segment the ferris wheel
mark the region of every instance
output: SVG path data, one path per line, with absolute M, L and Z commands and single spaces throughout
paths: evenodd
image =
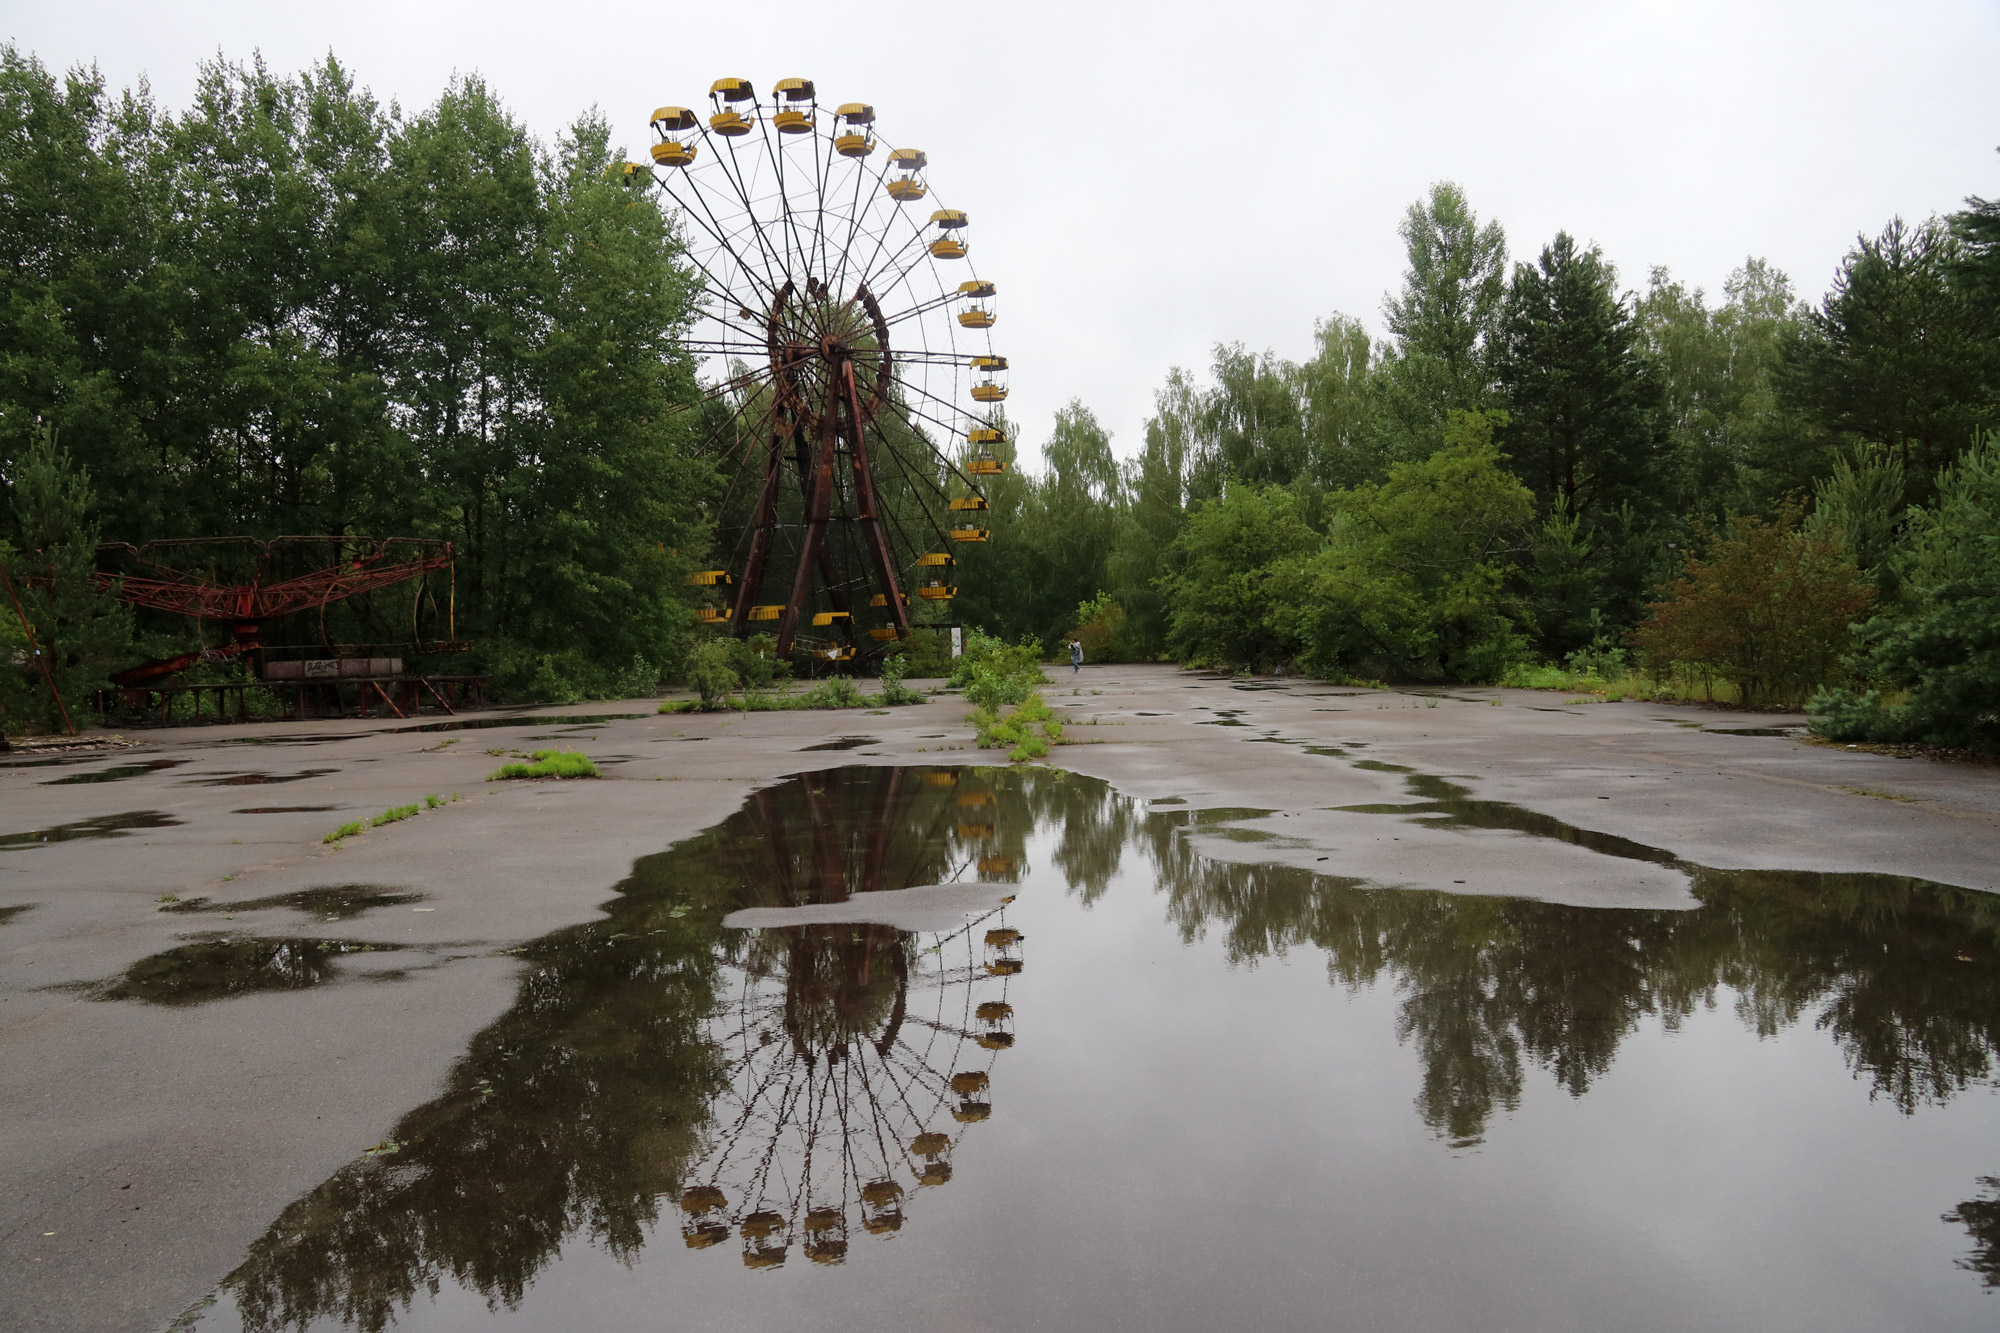
M 719 541 L 729 565 L 694 576 L 718 595 L 699 617 L 738 636 L 770 631 L 780 658 L 799 648 L 837 661 L 911 637 L 912 602 L 945 604 L 953 595 L 954 544 L 987 540 L 979 478 L 1000 473 L 1007 362 L 991 345 L 997 287 L 975 271 L 969 217 L 935 198 L 922 149 L 890 146 L 877 132 L 875 108 L 862 101 L 822 107 L 812 79 L 780 79 L 765 97 L 745 78 L 715 81 L 705 108 L 665 106 L 653 112 L 652 166 L 629 164 L 627 175 L 654 183 L 673 208 L 701 291 L 698 316 L 681 345 L 702 364 L 716 421 L 705 446 L 717 460 L 727 488 L 716 510 Z

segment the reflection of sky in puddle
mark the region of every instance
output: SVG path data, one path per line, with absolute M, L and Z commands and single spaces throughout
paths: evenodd
M 1419 1327 L 1978 1326 L 1992 1314 L 1976 1276 L 1954 1272 L 2000 1156 L 2000 1101 L 1988 1093 L 2000 1030 L 2000 899 L 1889 877 L 1687 868 L 1696 910 L 1612 910 L 1369 886 L 1300 868 L 1208 860 L 1198 835 L 1263 810 L 1147 810 L 1094 780 L 1045 771 L 856 768 L 788 780 L 758 793 L 724 824 L 637 863 L 602 919 L 533 942 L 516 1005 L 475 1039 L 440 1096 L 387 1127 L 386 1150 L 348 1165 L 277 1219 L 196 1326 L 417 1328 L 678 1326 Z M 727 932 L 727 913 L 970 878 L 1006 882 L 1017 901 L 956 931 L 914 935 L 854 921 Z M 1459 826 L 1469 867 L 1493 830 L 1559 840 L 1626 864 L 1665 853 L 1563 826 L 1535 827 L 1445 781 L 1415 776 L 1410 800 L 1380 813 Z

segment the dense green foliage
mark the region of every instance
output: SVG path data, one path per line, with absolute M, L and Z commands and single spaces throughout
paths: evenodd
M 1504 413 L 1458 413 L 1445 428 L 1446 447 L 1422 461 L 1392 465 L 1387 481 L 1338 492 L 1329 501 L 1332 515 L 1323 547 L 1304 567 L 1295 616 L 1307 669 L 1333 677 L 1494 679 L 1521 649 L 1505 587 L 1507 554 L 1516 547 L 1534 509 L 1530 491 L 1506 469 L 1490 437 Z
M 91 489 L 87 514 L 61 538 L 72 545 L 192 536 L 351 533 L 448 538 L 455 543 L 457 633 L 479 645 L 477 659 L 451 668 L 485 670 L 515 690 L 551 699 L 646 685 L 680 662 L 690 631 L 678 586 L 707 542 L 697 509 L 707 482 L 684 452 L 693 426 L 671 410 L 696 394 L 692 364 L 672 346 L 692 299 L 670 217 L 620 181 L 606 123 L 586 115 L 555 145 L 538 144 L 479 79 L 462 78 L 416 115 L 380 107 L 335 60 L 284 78 L 255 63 L 205 65 L 191 107 L 168 115 L 142 91 L 114 97 L 91 72 L 58 77 L 14 47 L 0 49 L 0 488 L 7 492 L 0 537 L 29 553 L 17 490 L 34 482 L 34 451 L 50 429 Z M 399 612 L 358 604 L 334 607 L 328 632 L 341 641 L 407 641 L 408 598 Z M 149 651 L 185 650 L 187 626 L 162 621 Z

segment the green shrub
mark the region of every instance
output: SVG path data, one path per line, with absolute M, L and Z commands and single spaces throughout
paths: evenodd
M 1095 597 L 1080 604 L 1077 609 L 1076 620 L 1071 636 L 1082 644 L 1086 661 L 1101 663 L 1116 663 L 1134 660 L 1135 654 L 1127 629 L 1127 617 L 1124 608 L 1108 594 L 1100 590 Z
M 1844 690 L 1822 691 L 1810 703 L 1814 732 L 1841 741 L 1917 741 L 2000 752 L 2000 432 L 1989 432 L 1955 464 L 1939 472 L 1935 506 L 1911 510 L 1904 544 L 1891 560 L 1906 595 L 1860 628 L 1861 649 L 1849 664 L 1877 686 L 1859 694 Z
M 1293 658 L 1300 646 L 1293 609 L 1297 602 L 1298 567 L 1319 544 L 1319 537 L 1302 515 L 1298 497 L 1280 486 L 1261 487 L 1231 482 L 1218 499 L 1195 502 L 1171 548 L 1175 569 L 1158 580 L 1170 610 L 1168 642 L 1176 656 L 1187 665 L 1270 665 Z
M 905 656 L 907 665 L 906 676 L 918 678 L 933 678 L 948 676 L 955 663 L 950 654 L 950 629 L 913 623 L 911 637 L 900 645 L 900 651 Z
M 1021 763 L 1045 757 L 1050 743 L 1060 743 L 1063 735 L 1062 723 L 1039 693 L 1031 693 L 1011 712 L 1002 717 L 996 708 L 979 707 L 970 715 L 975 727 L 977 745 L 982 749 L 1008 748 L 1010 762 Z M 1035 731 L 1038 724 L 1042 732 L 1039 736 Z
M 906 667 L 905 658 L 899 654 L 886 657 L 881 664 L 879 702 L 885 706 L 910 705 L 924 703 L 924 695 L 903 684 Z
M 791 679 L 792 663 L 776 656 L 776 637 L 768 634 L 756 634 L 744 639 L 727 639 L 731 647 L 730 665 L 745 690 L 752 693 L 771 691 Z
M 551 777 L 558 778 L 597 778 L 601 776 L 599 770 L 586 756 L 579 752 L 553 750 L 537 750 L 532 752 L 533 763 L 512 763 L 497 769 L 487 777 L 487 781 Z
M 850 678 L 836 676 L 822 681 L 806 692 L 794 706 L 815 709 L 845 709 L 866 707 L 870 703 Z
M 1841 673 L 1840 660 L 1850 641 L 1849 623 L 1872 602 L 1874 594 L 1832 531 L 1799 531 L 1797 505 L 1788 505 L 1772 523 L 1749 516 L 1733 516 L 1725 532 L 1712 539 L 1703 558 L 1689 557 L 1684 575 L 1664 589 L 1667 599 L 1651 604 L 1649 618 L 1632 633 L 1632 642 L 1661 667 L 1686 665 L 1712 672 L 1733 684 L 1744 703 L 1797 703 Z
M 698 694 L 700 708 L 704 711 L 714 711 L 728 706 L 729 696 L 743 683 L 735 666 L 740 646 L 739 641 L 727 638 L 714 638 L 698 645 L 689 653 L 685 670 L 686 683 Z
M 954 664 L 948 682 L 951 687 L 967 689 L 979 673 L 1006 679 L 1017 679 L 1023 682 L 1022 695 L 1008 702 L 1019 702 L 1028 687 L 1049 682 L 1042 669 L 1042 648 L 1039 642 L 1027 636 L 1012 645 L 974 628 L 967 634 L 962 655 Z

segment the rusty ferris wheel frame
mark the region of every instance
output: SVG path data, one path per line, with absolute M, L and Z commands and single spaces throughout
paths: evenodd
M 747 80 L 730 78 L 712 85 L 707 112 L 667 105 L 653 113 L 652 164 L 626 164 L 628 181 L 656 188 L 674 211 L 700 288 L 699 317 L 679 346 L 709 372 L 705 401 L 724 401 L 728 419 L 705 445 L 726 477 L 720 533 L 729 566 L 694 576 L 728 600 L 703 609 L 701 619 L 740 637 L 770 629 L 782 658 L 800 648 L 836 660 L 888 649 L 912 636 L 911 601 L 949 602 L 954 544 L 985 541 L 985 501 L 976 479 L 1005 470 L 991 448 L 1005 438 L 988 413 L 1006 397 L 1005 359 L 992 353 L 994 285 L 971 270 L 968 217 L 931 200 L 922 150 L 890 147 L 876 136 L 874 107 L 857 102 L 822 108 L 811 79 L 781 79 L 765 99 Z M 891 491 L 918 500 L 898 507 Z

